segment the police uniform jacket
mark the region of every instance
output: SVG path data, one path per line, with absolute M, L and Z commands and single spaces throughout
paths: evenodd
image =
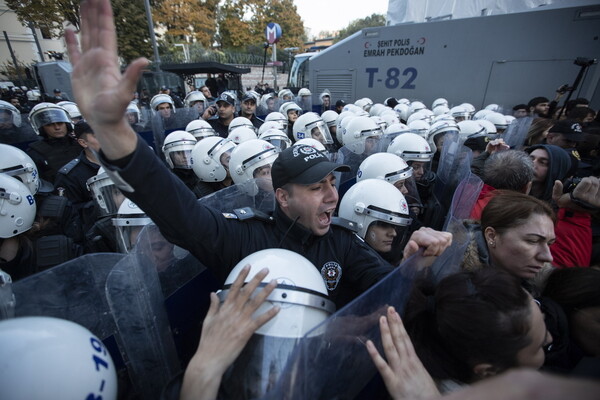
M 324 236 L 316 236 L 295 221 L 293 221 L 277 208 L 272 216 L 263 219 L 255 218 L 244 219 L 236 214 L 223 214 L 218 211 L 200 204 L 192 192 L 164 166 L 139 137 L 137 150 L 127 157 L 109 164 L 106 160 L 102 160 L 116 185 L 156 223 L 165 237 L 171 242 L 188 250 L 210 269 L 220 280 L 224 280 L 235 265 L 246 256 L 257 251 L 269 248 L 283 248 L 302 254 L 315 265 L 325 282 L 330 298 L 339 308 L 363 292 L 390 272 L 393 268 L 361 239 L 348 229 L 333 225 Z
M 42 140 L 31 143 L 28 148 L 27 153 L 32 159 L 36 165 L 42 179 L 54 183 L 58 170 L 67 163 L 78 156 L 82 148 L 76 141 L 67 135 L 62 138 L 45 138 Z
M 83 150 L 77 158 L 70 161 L 59 170 L 55 182 L 55 188 L 57 189 L 62 187 L 65 191 L 65 195 L 75 206 L 92 200 L 92 196 L 86 185 L 87 180 L 97 174 L 100 165 L 92 162 L 87 158 Z

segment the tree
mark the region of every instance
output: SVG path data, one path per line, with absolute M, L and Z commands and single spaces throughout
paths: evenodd
M 346 27 L 339 32 L 336 42 L 341 40 L 359 31 L 364 28 L 370 27 L 374 27 L 383 26 L 386 24 L 386 17 L 381 14 L 374 14 L 364 18 L 351 21 Z
M 248 47 L 260 45 L 266 41 L 264 32 L 268 23 L 275 22 L 281 26 L 283 34 L 279 43 L 279 47 L 298 47 L 303 43 L 304 29 L 302 21 L 292 0 L 273 0 L 269 1 L 263 0 L 226 0 L 219 16 L 219 41 L 222 48 L 244 50 Z
M 184 42 L 188 43 L 199 42 L 205 47 L 211 48 L 216 31 L 216 13 L 219 0 L 162 0 L 156 4 L 153 10 L 153 17 L 156 24 L 166 29 L 166 35 L 172 38 L 177 42 Z
M 58 38 L 64 34 L 64 23 L 68 22 L 76 29 L 80 28 L 79 7 L 80 0 L 5 0 L 8 7 L 16 13 L 19 20 L 26 27 L 30 21 L 37 28 L 47 28 L 53 37 Z M 117 37 L 119 52 L 124 61 L 128 62 L 138 57 L 151 54 L 151 50 L 144 8 L 142 0 L 111 0 L 115 17 L 115 23 L 117 30 Z

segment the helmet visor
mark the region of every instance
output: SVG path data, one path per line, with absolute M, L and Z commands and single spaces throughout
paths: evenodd
M 59 109 L 48 109 L 35 113 L 31 118 L 31 122 L 33 126 L 37 129 L 49 124 L 62 122 L 66 123 L 71 124 L 71 120 L 65 110 Z
M 319 120 L 305 126 L 310 133 L 310 137 L 317 140 L 323 144 L 333 144 L 333 140 L 326 124 L 321 120 Z
M 101 217 L 102 216 L 116 215 L 120 206 L 126 197 L 123 194 L 108 177 L 101 175 L 92 177 L 88 182 L 88 187 L 92 194 L 93 199 L 99 209 Z
M 204 138 L 212 136 L 217 136 L 216 132 L 212 128 L 206 127 L 201 127 L 201 128 L 190 130 L 189 133 L 190 133 L 198 140 L 204 139 Z
M 171 161 L 174 168 L 187 169 L 192 169 L 192 164 L 191 157 L 192 149 L 188 149 L 186 150 L 175 150 L 169 151 L 168 155 Z
M 284 150 L 289 147 L 290 147 L 289 139 L 283 139 L 275 136 L 273 137 L 268 137 L 263 140 L 265 140 L 274 146 L 279 149 L 280 152 Z

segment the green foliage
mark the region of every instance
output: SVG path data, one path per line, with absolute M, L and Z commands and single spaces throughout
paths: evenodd
M 351 21 L 348 26 L 341 30 L 336 38 L 336 42 L 341 40 L 359 31 L 364 28 L 370 27 L 374 27 L 383 26 L 386 24 L 386 17 L 381 14 L 374 14 L 364 18 Z

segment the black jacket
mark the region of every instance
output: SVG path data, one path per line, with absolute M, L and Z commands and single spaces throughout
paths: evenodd
M 92 201 L 92 194 L 87 188 L 86 183 L 89 178 L 96 175 L 99 169 L 100 165 L 92 162 L 87 159 L 84 151 L 82 151 L 77 158 L 72 160 L 65 165 L 58 171 L 55 182 L 55 188 L 61 188 L 65 189 L 65 195 L 73 204 L 76 208 L 87 202 Z
M 265 219 L 254 218 L 242 221 L 231 215 L 226 215 L 198 203 L 193 193 L 178 179 L 171 174 L 139 137 L 137 150 L 131 155 L 110 165 L 103 159 L 106 168 L 117 186 L 149 216 L 158 226 L 166 239 L 179 246 L 187 249 L 223 281 L 236 264 L 246 256 L 257 251 L 270 248 L 284 248 L 301 254 L 313 263 L 321 273 L 328 288 L 330 298 L 339 308 L 362 293 L 390 272 L 393 268 L 354 233 L 342 227 L 334 226 L 324 236 L 316 236 L 302 226 L 289 219 L 284 213 L 277 208 L 272 217 Z

